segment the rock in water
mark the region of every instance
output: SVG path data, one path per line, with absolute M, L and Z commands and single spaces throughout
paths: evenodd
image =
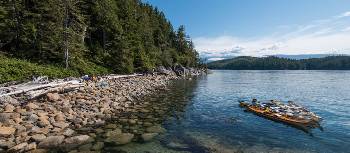
M 123 145 L 131 142 L 134 136 L 134 134 L 128 133 L 121 133 L 123 134 L 118 134 L 112 135 L 105 140 L 105 142 L 117 144 L 115 145 Z
M 54 102 L 59 100 L 60 98 L 59 94 L 57 93 L 47 93 L 47 95 L 46 95 L 49 101 L 50 101 Z
M 0 127 L 0 136 L 7 137 L 15 133 L 16 129 L 11 127 Z
M 166 131 L 164 128 L 159 125 L 154 125 L 156 126 L 149 127 L 145 130 L 148 132 L 153 133 L 165 133 Z
M 114 131 L 109 131 L 105 133 L 105 137 L 108 137 L 106 138 L 111 137 L 118 135 L 118 134 L 122 134 L 122 130 L 117 128 L 118 129 L 112 130 Z
M 64 138 L 64 136 L 50 136 L 46 138 L 41 142 L 39 143 L 38 147 L 41 148 L 48 148 L 57 147 L 63 142 Z
M 91 149 L 97 151 L 103 149 L 104 145 L 104 142 L 95 142 L 97 143 L 93 145 Z
M 146 142 L 151 140 L 159 134 L 157 133 L 145 133 L 141 135 L 142 140 Z

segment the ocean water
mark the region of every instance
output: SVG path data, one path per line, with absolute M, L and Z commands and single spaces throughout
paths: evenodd
M 157 94 L 157 98 L 149 99 L 150 103 L 165 103 L 167 115 L 163 116 L 160 123 L 168 132 L 147 143 L 133 143 L 117 147 L 124 152 L 144 153 L 149 152 L 192 152 L 196 153 L 209 152 L 225 153 L 242 152 L 318 152 L 323 153 L 344 152 L 350 152 L 350 71 L 227 71 L 216 70 L 211 74 L 195 79 L 175 82 L 169 91 Z M 238 105 L 238 100 L 251 100 L 253 97 L 262 100 L 278 99 L 284 101 L 291 100 L 308 108 L 324 119 L 321 123 L 322 129 L 313 129 L 308 133 L 290 126 L 259 117 L 251 113 L 245 112 Z

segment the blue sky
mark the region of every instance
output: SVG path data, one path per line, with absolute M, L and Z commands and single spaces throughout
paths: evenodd
M 193 39 L 197 50 L 203 54 L 215 54 L 249 55 L 258 56 L 276 54 L 328 53 L 350 53 L 350 0 L 143 0 L 157 7 L 164 12 L 167 18 L 172 22 L 174 26 L 185 25 L 187 32 Z

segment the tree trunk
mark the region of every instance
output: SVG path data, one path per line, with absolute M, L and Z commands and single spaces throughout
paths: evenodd
M 64 44 L 65 60 L 65 68 L 67 69 L 69 66 L 68 61 L 69 63 L 69 56 L 68 41 L 68 18 L 69 20 L 68 7 L 67 0 L 64 0 L 65 9 L 65 13 L 64 28 Z

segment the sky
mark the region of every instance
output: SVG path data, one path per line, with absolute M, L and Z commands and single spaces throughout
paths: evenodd
M 280 54 L 294 55 L 299 54 L 350 54 L 350 0 L 142 0 L 151 4 L 164 12 L 166 16 L 176 28 L 180 25 L 184 25 L 188 34 L 192 39 L 197 50 L 201 55 L 215 60 L 233 56 L 260 56 Z

